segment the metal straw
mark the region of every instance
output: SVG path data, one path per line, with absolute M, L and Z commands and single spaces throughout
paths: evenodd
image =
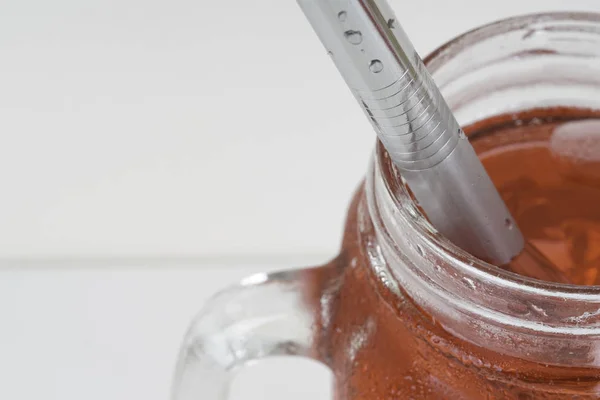
M 379 138 L 433 226 L 454 243 L 477 257 L 499 265 L 506 264 L 523 249 L 524 239 L 500 196 L 442 96 L 388 4 L 382 0 L 298 0 L 303 11 L 372 124 Z

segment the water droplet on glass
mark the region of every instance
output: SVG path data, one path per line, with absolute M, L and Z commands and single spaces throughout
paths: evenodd
M 327 51 L 327 53 L 331 58 L 333 56 L 333 52 L 331 51 Z
M 530 303 L 529 304 L 530 309 L 534 311 L 537 314 L 544 317 L 548 317 L 548 315 L 545 310 L 541 307 L 537 306 L 536 304 Z
M 424 257 L 424 252 L 423 248 L 419 245 L 416 246 L 416 247 L 418 254 L 422 257 Z
M 371 61 L 369 67 L 370 71 L 374 73 L 378 73 L 382 71 L 383 69 L 383 63 L 379 60 L 376 59 Z
M 531 29 L 526 32 L 525 33 L 522 37 L 523 41 L 525 39 L 527 39 L 534 35 L 537 31 L 533 29 Z
M 338 19 L 340 22 L 344 22 L 346 20 L 347 16 L 347 15 L 346 11 L 340 11 L 338 14 Z
M 361 43 L 362 41 L 362 33 L 359 31 L 347 30 L 344 34 L 345 39 L 352 44 L 357 45 Z
M 473 280 L 469 278 L 465 277 L 462 278 L 462 279 L 466 284 L 469 288 L 475 290 L 476 288 L 476 286 Z
M 388 28 L 393 29 L 397 27 L 397 24 L 395 19 L 392 18 L 387 21 Z
M 532 118 L 531 122 L 530 120 L 530 125 L 540 125 L 542 124 L 542 120 L 538 118 Z

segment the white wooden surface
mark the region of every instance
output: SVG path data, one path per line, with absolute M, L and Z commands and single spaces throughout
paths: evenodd
M 161 267 L 146 268 L 123 263 L 101 268 L 35 268 L 0 271 L 0 314 L 1 318 L 0 341 L 0 398 L 15 400 L 95 400 L 168 399 L 171 379 L 179 344 L 191 318 L 214 289 L 233 283 L 250 273 L 281 268 L 279 264 L 270 264 L 201 268 L 166 263 Z M 232 389 L 232 400 L 308 399 L 329 399 L 329 377 L 324 367 L 304 361 L 279 360 L 260 364 L 258 369 L 242 370 Z
M 0 0 L 0 258 L 5 259 L 0 270 L 0 377 L 0 399 L 99 400 L 166 399 L 176 351 L 187 321 L 214 290 L 254 271 L 313 263 L 333 255 L 339 242 L 346 205 L 364 171 L 375 137 L 293 0 L 225 1 L 189 0 Z M 422 55 L 458 33 L 505 16 L 545 10 L 600 10 L 598 0 L 505 0 L 493 3 L 475 0 L 392 0 L 400 21 Z M 234 399 L 328 399 L 327 376 L 301 363 L 289 368 L 271 364 L 242 376 L 233 393 Z M 80 262 L 73 258 L 184 257 L 197 260 L 191 265 L 155 262 L 153 267 L 131 266 L 126 262 Z M 42 260 L 31 264 L 13 261 L 24 257 Z M 307 379 L 295 385 L 294 373 Z
M 192 0 L 4 0 L 0 2 L 0 180 L 0 254 L 7 256 L 58 256 L 65 255 L 184 256 L 330 254 L 336 249 L 348 198 L 363 174 L 375 136 L 299 9 L 294 0 L 224 1 Z M 600 10 L 598 0 L 503 0 L 494 3 L 474 0 L 393 0 L 399 19 L 422 55 L 460 32 L 496 19 L 519 13 L 555 9 Z

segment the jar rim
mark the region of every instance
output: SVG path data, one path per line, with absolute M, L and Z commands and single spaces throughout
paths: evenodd
M 374 158 L 375 174 L 380 174 L 386 196 L 394 203 L 395 211 L 416 240 L 434 249 L 439 256 L 453 264 L 456 272 L 466 274 L 496 287 L 506 289 L 507 296 L 511 293 L 523 294 L 542 300 L 546 299 L 553 302 L 567 302 L 574 315 L 583 316 L 567 318 L 548 325 L 539 321 L 527 325 L 527 329 L 551 334 L 600 335 L 600 285 L 590 286 L 549 282 L 527 277 L 510 272 L 472 256 L 437 233 L 420 211 L 400 177 L 382 145 L 378 142 Z M 491 37 L 526 28 L 532 24 L 547 23 L 555 24 L 562 21 L 571 23 L 594 23 L 594 33 L 600 34 L 600 14 L 593 13 L 553 12 L 512 17 L 488 24 L 469 31 L 458 36 L 434 50 L 424 61 L 432 73 L 467 47 Z M 497 320 L 504 319 L 500 315 Z
M 600 13 L 590 12 L 574 12 L 558 11 L 554 12 L 533 13 L 509 17 L 485 24 L 464 32 L 456 36 L 438 47 L 429 53 L 423 60 L 428 69 L 432 74 L 445 62 L 463 49 L 471 45 L 491 37 L 518 29 L 526 28 L 534 23 L 563 21 L 570 22 L 587 22 L 600 23 Z

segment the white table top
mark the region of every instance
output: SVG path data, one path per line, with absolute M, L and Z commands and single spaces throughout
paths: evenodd
M 249 273 L 326 260 L 338 247 L 347 201 L 365 171 L 375 136 L 294 1 L 122 0 L 4 0 L 0 7 L 0 185 L 0 259 L 58 259 L 53 263 L 0 262 L 0 377 L 0 398 L 15 400 L 162 400 L 166 399 L 177 347 L 189 320 L 209 294 Z M 392 0 L 399 20 L 422 55 L 464 30 L 510 15 L 551 10 L 600 11 L 599 0 L 504 0 L 493 3 L 477 0 Z M 233 393 L 234 399 L 328 399 L 327 376 L 299 363 L 290 368 L 272 364 L 260 378 L 245 374 Z M 193 267 L 154 261 L 154 266 L 132 266 L 127 262 L 60 262 L 70 258 L 194 257 Z M 270 374 L 274 383 L 266 387 L 261 382 Z
M 162 267 L 113 263 L 64 268 L 32 267 L 26 270 L 11 269 L 0 272 L 0 314 L 3 318 L 0 333 L 0 374 L 3 378 L 0 387 L 0 398 L 16 400 L 43 399 L 129 400 L 134 399 L 167 400 L 178 348 L 192 316 L 200 310 L 202 304 L 213 290 L 236 282 L 249 273 L 283 268 L 278 264 L 221 265 L 212 268 L 189 265 L 184 266 L 163 262 Z M 232 391 L 232 400 L 265 399 L 304 399 L 327 400 L 329 396 L 329 377 L 324 367 L 305 362 L 279 360 L 262 364 L 258 369 L 243 370 Z
M 52 0 L 4 0 L 0 9 L 0 131 L 4 135 L 0 153 L 0 256 L 185 256 L 327 254 L 336 250 L 348 198 L 364 174 L 375 135 L 294 0 L 228 1 L 190 0 Z M 505 16 L 543 10 L 600 10 L 598 0 L 504 0 L 493 3 L 475 0 L 392 0 L 397 16 L 419 52 L 424 55 L 458 33 Z

